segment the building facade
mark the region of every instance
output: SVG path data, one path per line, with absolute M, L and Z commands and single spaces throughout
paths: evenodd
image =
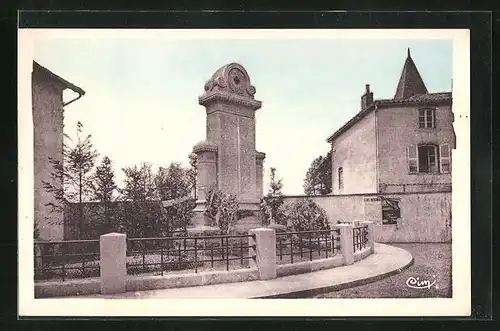
M 374 100 L 370 86 L 366 84 L 366 90 L 361 99 L 361 111 L 326 140 L 331 144 L 332 156 L 332 193 L 336 195 L 368 193 L 387 193 L 420 192 L 451 190 L 451 155 L 456 143 L 455 133 L 453 127 L 452 92 L 429 93 L 408 50 L 408 55 L 404 65 L 394 98 Z
M 54 212 L 47 204 L 55 201 L 52 195 L 46 192 L 43 186 L 43 182 L 48 182 L 55 186 L 62 186 L 62 182 L 52 177 L 53 167 L 50 158 L 63 163 L 63 133 L 64 107 L 86 94 L 83 90 L 63 79 L 37 63 L 33 61 L 32 78 L 32 108 L 34 135 L 34 220 L 39 232 L 39 240 L 64 240 L 63 212 Z M 68 102 L 63 102 L 63 92 L 66 88 L 78 93 L 78 97 Z

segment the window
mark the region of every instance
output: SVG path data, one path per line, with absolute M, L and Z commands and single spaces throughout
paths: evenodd
M 342 190 L 344 185 L 343 182 L 343 168 L 341 167 L 339 167 L 338 172 L 338 184 L 339 190 Z
M 437 146 L 429 145 L 419 145 L 418 148 L 418 160 L 419 172 L 427 173 L 438 172 L 437 161 Z
M 419 128 L 435 128 L 435 109 L 419 109 Z
M 451 161 L 450 148 L 449 144 L 444 144 L 439 146 L 430 144 L 423 144 L 421 145 L 412 145 L 407 148 L 408 167 L 409 173 L 451 173 Z

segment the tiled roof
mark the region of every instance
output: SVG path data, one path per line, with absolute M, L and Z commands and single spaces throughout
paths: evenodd
M 403 68 L 394 98 L 396 100 L 402 100 L 407 99 L 415 95 L 424 94 L 428 93 L 427 89 L 410 54 L 410 50 L 408 48 L 408 55 Z
M 33 61 L 33 72 L 40 73 L 41 73 L 56 81 L 66 87 L 81 95 L 85 95 L 85 91 L 81 88 L 67 81 L 61 77 L 55 74 L 46 68 L 42 66 L 35 61 Z
M 375 100 L 372 105 L 364 109 L 359 112 L 338 130 L 333 134 L 327 138 L 327 142 L 331 142 L 354 125 L 377 107 L 391 106 L 391 105 L 395 106 L 400 105 L 404 106 L 416 104 L 433 104 L 439 102 L 452 102 L 452 92 L 440 92 L 438 93 L 431 93 L 416 95 L 403 100 L 389 99 L 381 99 Z
M 452 99 L 452 92 L 440 92 L 438 93 L 430 93 L 414 95 L 408 98 L 404 99 L 380 99 L 375 101 L 378 105 L 391 104 L 395 104 L 395 103 L 399 104 L 422 103 L 429 102 L 446 101 Z

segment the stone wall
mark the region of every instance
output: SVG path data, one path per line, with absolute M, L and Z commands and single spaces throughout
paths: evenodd
M 34 136 L 34 218 L 39 230 L 39 239 L 46 240 L 63 240 L 64 235 L 63 218 L 63 212 L 51 212 L 51 209 L 45 205 L 50 202 L 54 202 L 52 195 L 48 194 L 43 187 L 42 181 L 52 182 L 55 186 L 63 184 L 54 181 L 51 177 L 53 169 L 49 161 L 49 157 L 62 162 L 63 132 L 63 111 L 62 88 L 41 75 L 34 72 L 32 76 L 32 104 Z
M 450 190 L 440 192 L 417 192 L 390 194 L 364 194 L 342 195 L 308 196 L 327 212 L 330 223 L 346 222 L 367 220 L 374 221 L 374 238 L 375 242 L 387 243 L 406 242 L 424 243 L 435 242 L 451 242 L 451 205 L 452 195 Z M 365 198 L 377 198 L 381 196 L 399 200 L 400 218 L 393 224 L 385 224 L 382 220 L 382 211 L 381 204 L 377 205 L 369 201 L 365 202 Z M 290 203 L 306 196 L 285 196 L 285 203 Z
M 360 192 L 366 192 L 373 193 L 377 192 L 376 171 L 376 151 L 375 116 L 373 111 L 332 142 L 332 179 L 333 183 L 332 188 L 334 194 L 352 194 Z M 341 166 L 343 170 L 343 189 L 339 189 L 339 169 Z

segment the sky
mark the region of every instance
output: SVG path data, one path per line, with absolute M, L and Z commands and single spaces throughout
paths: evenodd
M 100 154 L 99 160 L 106 155 L 112 160 L 118 183 L 123 180 L 123 167 L 149 161 L 156 168 L 176 161 L 188 166 L 188 156 L 194 144 L 205 139 L 206 127 L 205 108 L 197 103 L 205 83 L 217 69 L 228 63 L 238 62 L 246 69 L 256 90 L 255 99 L 262 101 L 262 108 L 256 111 L 256 149 L 265 153 L 265 182 L 267 192 L 269 168 L 275 166 L 279 178 L 283 179 L 283 194 L 303 194 L 303 182 L 306 172 L 314 158 L 327 153 L 330 146 L 325 140 L 360 110 L 360 98 L 369 83 L 375 99 L 393 97 L 406 56 L 408 47 L 429 92 L 451 91 L 453 40 L 439 39 L 313 39 L 308 38 L 280 39 L 189 39 L 122 37 L 120 38 L 38 38 L 34 44 L 34 60 L 60 76 L 85 90 L 85 96 L 65 108 L 65 132 L 74 138 L 77 121 L 81 121 L 85 132 L 91 134 L 93 143 Z M 73 98 L 70 91 L 64 96 L 66 100 Z

